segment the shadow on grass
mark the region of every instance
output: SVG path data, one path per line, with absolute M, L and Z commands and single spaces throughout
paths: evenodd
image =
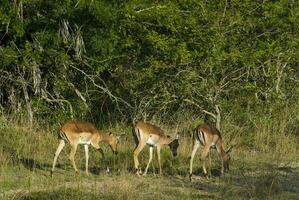
M 37 169 L 44 171 L 50 172 L 52 167 L 52 165 L 47 163 L 42 163 L 31 158 L 23 158 L 19 159 L 19 161 L 25 168 L 31 171 L 33 171 Z M 106 169 L 100 168 L 101 167 L 92 166 L 94 167 L 89 167 L 89 171 L 91 174 L 98 175 L 103 172 L 105 172 Z M 57 169 L 68 170 L 65 166 L 67 165 L 63 164 L 63 165 L 58 163 L 57 163 L 55 167 L 55 172 L 57 172 Z M 73 168 L 68 169 L 72 171 L 73 171 Z M 86 169 L 82 169 L 82 171 L 84 170 Z
M 20 159 L 19 160 L 19 161 L 23 166 L 29 170 L 33 171 L 35 169 L 46 170 L 50 170 L 52 166 L 49 164 L 39 162 L 31 158 L 22 158 Z M 57 168 L 61 168 L 61 165 L 57 164 L 56 166 Z
M 107 171 L 107 166 L 106 169 L 104 168 L 93 166 L 89 168 L 89 172 L 92 174 L 97 175 L 99 175 L 103 173 L 108 173 L 109 171 Z M 110 170 L 110 168 L 108 169 Z
M 228 198 L 231 199 L 298 199 L 299 193 L 299 169 L 285 172 L 281 172 L 281 169 L 270 169 L 263 171 L 259 171 L 247 173 L 237 172 L 232 172 L 225 175 L 227 176 L 218 178 L 213 176 L 210 180 L 202 179 L 196 180 L 188 184 L 189 187 L 195 188 L 199 190 L 208 191 L 209 193 L 221 196 L 224 199 Z
M 53 200 L 68 199 L 73 200 L 80 199 L 93 200 L 98 199 L 96 195 L 92 193 L 89 193 L 78 190 L 70 189 L 60 189 L 62 190 L 50 191 L 46 191 L 32 192 L 28 194 L 22 195 L 21 193 L 20 196 L 16 199 L 25 200 Z
M 147 196 L 139 197 L 139 195 L 138 194 L 133 192 L 129 195 L 124 195 L 114 194 L 114 192 L 110 191 L 106 193 L 99 193 L 99 194 L 88 192 L 84 192 L 79 190 L 69 189 L 65 189 L 67 190 L 63 190 L 53 191 L 51 192 L 47 191 L 33 192 L 28 194 L 16 196 L 15 197 L 20 200 L 82 200 L 80 199 L 89 200 L 94 200 L 103 199 L 107 200 L 118 199 L 134 199 L 138 198 L 143 199 L 152 199 L 152 196 Z M 194 199 L 202 198 L 207 199 L 213 199 L 216 197 L 212 194 L 199 194 L 197 195 L 190 195 L 191 198 Z M 172 198 L 174 197 L 170 194 L 163 196 L 163 199 Z M 180 199 L 181 197 L 178 193 L 178 198 L 175 197 L 175 199 Z

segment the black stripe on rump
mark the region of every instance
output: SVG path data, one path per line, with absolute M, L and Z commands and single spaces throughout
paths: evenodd
M 198 140 L 197 131 L 196 127 L 194 130 L 193 128 L 193 140 Z
M 69 139 L 68 138 L 65 133 L 65 131 L 64 133 L 61 129 L 59 135 L 60 136 L 59 139 L 61 139 L 69 143 L 70 143 Z
M 137 129 L 137 133 L 136 133 L 138 140 L 139 142 L 141 138 L 140 135 L 140 131 L 138 127 Z
M 201 131 L 197 129 L 196 133 L 198 141 L 199 141 L 201 145 L 204 145 L 204 143 L 202 139 Z
M 200 131 L 202 136 L 203 143 L 206 144 L 205 135 L 206 134 L 202 131 Z

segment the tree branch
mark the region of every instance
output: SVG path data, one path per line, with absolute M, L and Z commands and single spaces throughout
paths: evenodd
M 103 87 L 103 86 L 97 84 L 94 79 L 94 78 L 92 77 L 96 75 L 90 75 L 88 74 L 84 71 L 83 70 L 71 65 L 70 67 L 80 72 L 81 73 L 92 82 L 95 87 L 101 90 L 110 97 L 110 99 L 114 100 L 117 104 L 117 105 L 119 108 L 118 103 L 119 101 L 123 103 L 130 108 L 133 109 L 132 105 L 131 105 L 126 101 L 123 99 L 112 94 L 112 93 L 107 87 Z

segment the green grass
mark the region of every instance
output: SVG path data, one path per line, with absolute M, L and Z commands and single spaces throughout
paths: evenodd
M 128 135 L 123 139 L 117 156 L 113 155 L 108 147 L 104 145 L 105 160 L 94 150 L 90 150 L 90 167 L 91 175 L 87 176 L 84 172 L 84 156 L 83 147 L 79 148 L 75 158 L 81 172 L 75 175 L 68 159 L 69 146 L 64 149 L 58 160 L 58 165 L 52 179 L 50 173 L 53 156 L 58 144 L 55 131 L 37 125 L 33 128 L 29 128 L 25 125 L 19 125 L 1 117 L 0 125 L 0 199 L 22 199 L 26 200 L 43 199 L 179 199 L 298 199 L 299 193 L 299 180 L 298 138 L 291 134 L 281 134 L 282 130 L 269 136 L 269 129 L 265 128 L 253 134 L 250 140 L 241 134 L 245 129 L 226 125 L 223 136 L 226 141 L 236 144 L 233 154 L 230 172 L 223 177 L 219 177 L 220 162 L 215 152 L 211 153 L 212 164 L 211 169 L 212 176 L 209 180 L 199 179 L 190 183 L 188 179 L 189 157 L 191 149 L 190 135 L 186 132 L 182 134 L 180 145 L 177 158 L 173 158 L 167 146 L 162 151 L 163 175 L 158 175 L 157 159 L 155 155 L 147 177 L 138 177 L 132 171 L 133 164 L 132 153 L 134 146 L 130 128 L 122 125 L 116 125 L 109 129 L 118 133 L 124 132 Z M 148 147 L 141 152 L 140 160 L 144 169 L 148 156 Z M 199 156 L 194 161 L 195 174 L 200 175 Z M 104 171 L 108 165 L 111 170 L 108 174 Z M 163 127 L 166 131 L 170 131 L 175 128 Z M 247 141 L 251 145 L 244 145 Z

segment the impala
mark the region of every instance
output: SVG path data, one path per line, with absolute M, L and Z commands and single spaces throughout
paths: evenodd
M 88 174 L 88 162 L 89 156 L 88 151 L 89 145 L 93 146 L 96 149 L 103 155 L 104 155 L 99 143 L 102 142 L 109 144 L 113 152 L 117 155 L 117 145 L 119 141 L 119 136 L 115 136 L 111 133 L 108 134 L 96 129 L 96 128 L 92 123 L 86 122 L 71 121 L 64 124 L 60 130 L 58 136 L 59 140 L 59 144 L 55 154 L 52 168 L 51 175 L 53 174 L 58 157 L 67 142 L 71 147 L 70 160 L 75 172 L 78 172 L 75 161 L 75 156 L 78 144 L 84 145 L 86 161 L 85 165 L 86 169 L 86 173 Z
M 201 159 L 203 171 L 205 177 L 208 178 L 207 173 L 207 171 L 205 165 L 205 161 L 209 152 L 211 148 L 216 148 L 218 154 L 221 160 L 221 172 L 222 176 L 225 172 L 229 170 L 229 162 L 231 158 L 230 154 L 231 150 L 231 146 L 228 150 L 225 151 L 223 147 L 223 141 L 219 130 L 215 127 L 211 125 L 207 124 L 203 124 L 198 126 L 193 130 L 193 147 L 190 160 L 190 166 L 189 177 L 191 182 L 192 180 L 192 176 L 193 160 L 197 150 L 201 143 L 202 147 L 203 145 L 203 150 L 201 155 Z
M 153 150 L 155 146 L 157 149 L 158 162 L 159 166 L 159 171 L 161 175 L 162 173 L 161 162 L 160 151 L 163 145 L 168 145 L 170 148 L 174 157 L 175 156 L 177 155 L 177 149 L 179 145 L 178 139 L 178 135 L 176 132 L 176 136 L 174 139 L 169 136 L 164 134 L 164 133 L 160 128 L 149 123 L 142 122 L 138 122 L 135 126 L 133 133 L 135 139 L 136 145 L 136 147 L 133 154 L 134 160 L 134 165 L 136 172 L 138 175 L 142 173 L 141 169 L 139 167 L 138 155 L 146 145 L 149 145 L 149 160 L 143 175 L 146 175 L 150 164 L 152 160 Z

